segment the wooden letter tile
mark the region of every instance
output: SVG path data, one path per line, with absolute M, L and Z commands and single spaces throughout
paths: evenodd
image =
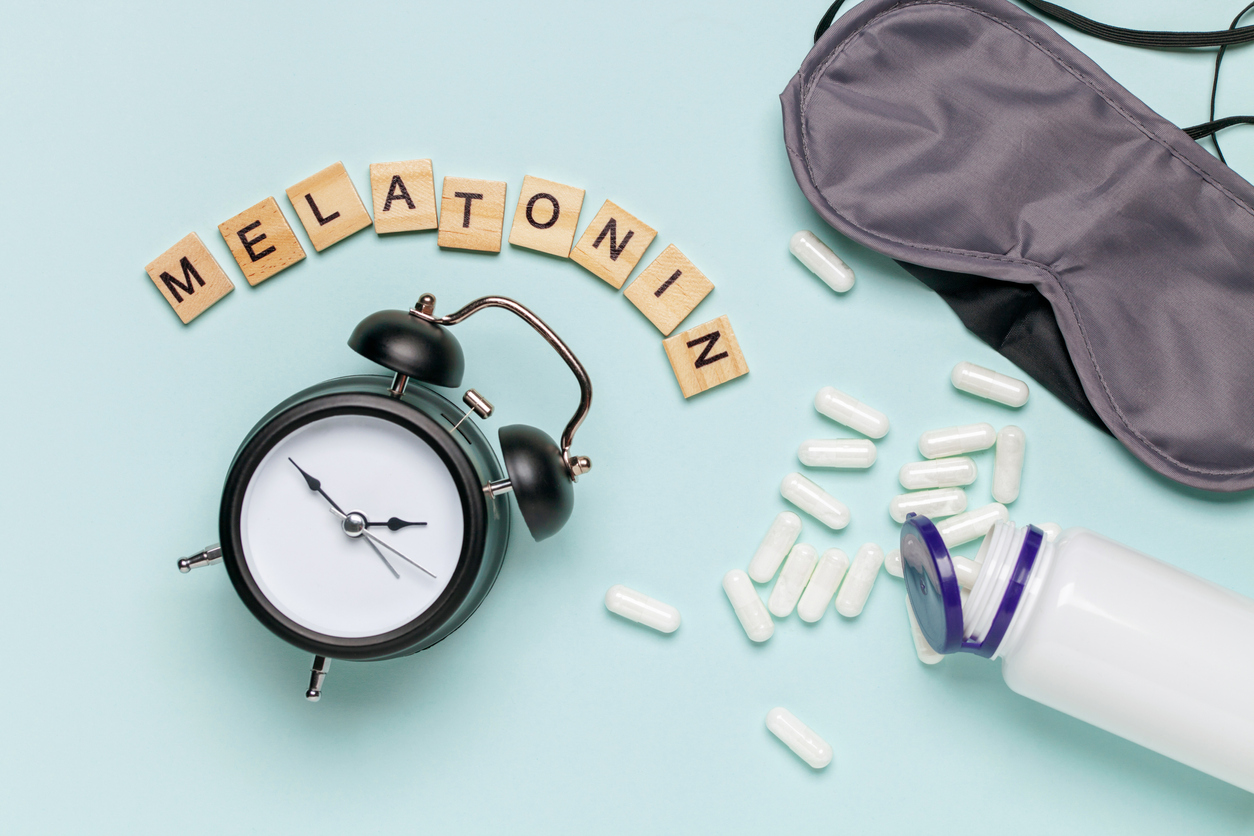
M 603 205 L 571 252 L 572 259 L 617 289 L 621 287 L 656 235 L 656 231 L 608 200 Z
M 342 163 L 338 162 L 287 189 L 286 193 L 316 250 L 321 251 L 371 224 L 371 219 Z
M 547 253 L 565 258 L 569 257 L 585 192 L 581 189 L 531 176 L 525 176 L 509 237 L 510 244 Z
M 721 317 L 664 340 L 663 345 L 685 398 L 689 397 L 748 373 L 748 369 L 727 316 Z
M 669 245 L 627 288 L 624 295 L 665 335 L 669 335 L 710 292 L 714 286 L 674 245 Z
M 191 233 L 148 265 L 146 272 L 185 325 L 232 290 L 233 284 L 195 232 Z
M 437 244 L 441 247 L 500 253 L 507 187 L 505 182 L 445 176 L 443 183 Z
M 305 258 L 304 250 L 273 197 L 269 197 L 218 226 L 219 230 L 249 284 L 254 286 Z
M 376 233 L 380 234 L 396 232 L 437 229 L 437 218 L 432 165 L 430 159 L 370 164 L 370 173 Z

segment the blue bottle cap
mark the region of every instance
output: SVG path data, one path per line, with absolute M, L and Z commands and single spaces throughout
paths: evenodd
M 926 517 L 910 513 L 902 529 L 900 545 L 903 574 L 911 604 L 921 631 L 933 649 L 943 654 L 965 651 L 989 658 L 995 654 L 1013 618 L 1036 558 L 1044 543 L 1044 534 L 1038 527 L 1028 526 L 1008 584 L 985 636 L 978 642 L 964 641 L 961 592 L 951 556 L 935 524 Z
M 951 556 L 937 528 L 929 518 L 909 513 L 901 531 L 900 548 L 904 581 L 916 619 L 923 634 L 933 649 L 942 654 L 958 652 L 963 642 L 963 615 L 960 589 Z

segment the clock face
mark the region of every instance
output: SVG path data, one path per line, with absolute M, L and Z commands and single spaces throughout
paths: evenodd
M 351 414 L 330 416 L 305 424 L 279 440 L 262 459 L 248 483 L 240 512 L 239 531 L 245 562 L 260 591 L 284 616 L 312 631 L 337 638 L 360 638 L 380 635 L 401 627 L 419 617 L 435 603 L 454 575 L 463 548 L 464 518 L 459 491 L 448 466 L 426 441 L 398 424 L 379 417 Z

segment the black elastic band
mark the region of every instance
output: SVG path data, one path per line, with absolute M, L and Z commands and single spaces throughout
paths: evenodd
M 1238 45 L 1254 41 L 1254 26 L 1235 27 L 1224 30 L 1205 32 L 1154 31 L 1130 29 L 1106 25 L 1044 0 L 1021 0 L 1045 16 L 1066 24 L 1080 31 L 1103 40 L 1125 45 L 1146 48 L 1189 48 Z M 816 43 L 829 27 L 845 0 L 835 0 L 827 10 L 816 29 L 814 39 Z
M 1143 48 L 1188 48 L 1237 45 L 1254 41 L 1254 26 L 1249 26 L 1209 32 L 1149 31 L 1115 27 L 1097 22 L 1045 0 L 1021 0 L 1045 16 L 1060 21 L 1077 30 L 1106 41 Z
M 1220 130 L 1239 124 L 1254 124 L 1254 116 L 1232 116 L 1203 123 L 1183 129 L 1192 139 L 1197 140 L 1211 135 Z

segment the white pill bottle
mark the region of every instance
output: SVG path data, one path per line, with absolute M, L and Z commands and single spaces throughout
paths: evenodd
M 979 557 L 982 567 L 970 594 L 960 589 L 951 557 L 934 525 L 928 518 L 911 514 L 901 532 L 901 556 L 909 597 L 920 627 L 931 646 L 940 653 L 967 652 L 1002 661 L 1002 676 L 1011 690 L 1254 793 L 1254 601 L 1087 530 L 1073 527 L 1050 544 L 1037 527 L 998 522 L 983 541 Z

